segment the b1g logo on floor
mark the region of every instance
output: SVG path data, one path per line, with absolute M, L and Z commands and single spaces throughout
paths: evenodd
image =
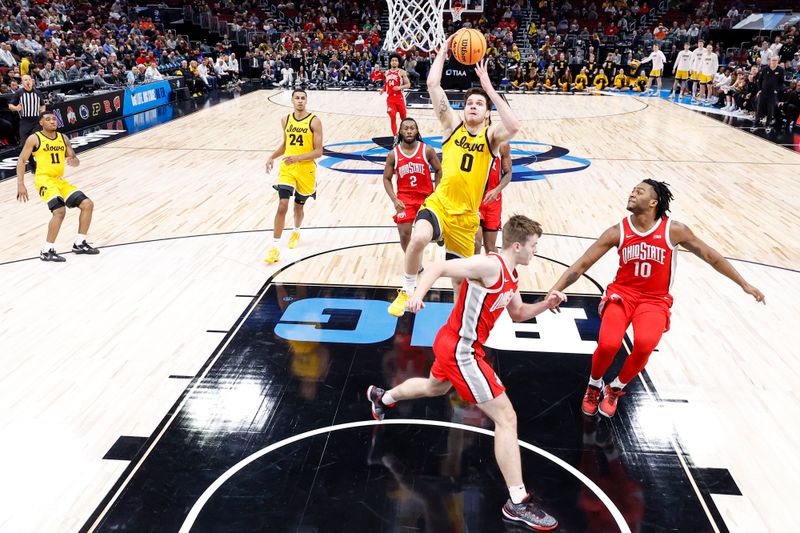
M 275 334 L 287 340 L 324 343 L 373 344 L 388 340 L 395 335 L 398 319 L 387 312 L 388 302 L 380 300 L 339 298 L 308 298 L 294 301 L 286 308 L 275 328 Z M 547 312 L 538 316 L 534 322 L 522 323 L 513 323 L 507 313 L 503 313 L 491 333 L 486 346 L 500 350 L 580 354 L 592 354 L 597 342 L 582 339 L 580 322 L 589 320 L 587 309 L 580 307 L 561 307 L 561 313 L 555 314 Z M 453 307 L 452 303 L 426 302 L 426 307 L 415 315 L 411 341 L 412 346 L 431 347 L 438 331 L 445 323 Z
M 529 141 L 510 141 L 513 166 L 512 172 L 513 176 L 512 181 L 525 181 L 540 180 L 553 175 L 578 172 L 590 167 L 590 160 L 570 155 L 567 148 L 548 144 Z M 332 170 L 351 174 L 382 175 L 387 155 L 391 148 L 393 137 L 371 139 L 370 141 L 354 141 L 325 145 L 323 153 L 324 157 L 319 164 Z M 441 160 L 441 136 L 423 138 L 424 142 L 435 148 Z M 360 162 L 357 168 L 352 168 L 355 162 Z M 343 166 L 344 161 L 349 164 Z

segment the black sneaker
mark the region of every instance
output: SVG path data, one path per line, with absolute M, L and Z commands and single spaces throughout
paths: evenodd
M 508 520 L 522 523 L 534 530 L 539 531 L 550 531 L 558 528 L 558 521 L 541 509 L 539 505 L 533 501 L 529 493 L 524 500 L 518 504 L 514 504 L 510 498 L 506 502 L 502 509 L 503 516 Z
M 47 251 L 42 251 L 40 254 L 40 258 L 42 261 L 53 262 L 65 262 L 66 260 L 64 257 L 56 253 L 55 249 L 51 249 Z
M 393 407 L 395 404 L 386 405 L 382 402 L 382 398 L 386 390 L 373 386 L 371 386 L 367 389 L 366 396 L 371 405 L 372 415 L 375 420 L 383 420 L 389 408 Z
M 85 240 L 79 245 L 74 243 L 72 249 L 74 254 L 84 254 L 95 255 L 100 253 L 99 249 L 93 247 Z

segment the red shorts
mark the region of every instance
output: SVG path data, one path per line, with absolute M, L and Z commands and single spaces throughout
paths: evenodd
M 459 335 L 453 332 L 447 327 L 443 327 L 438 333 L 433 346 L 435 360 L 431 369 L 431 375 L 436 379 L 442 382 L 450 382 L 465 401 L 478 404 L 494 399 L 505 392 L 505 387 L 489 363 L 485 361 L 483 355 L 470 350 L 466 342 L 462 343 Z
M 605 305 L 610 301 L 618 302 L 623 306 L 628 323 L 630 323 L 637 312 L 641 312 L 655 310 L 661 310 L 666 316 L 664 332 L 670 330 L 671 307 L 673 303 L 673 298 L 669 294 L 661 296 L 646 294 L 627 288 L 618 284 L 612 283 L 607 287 L 606 291 L 601 300 L 601 305 L 604 311 Z M 602 319 L 602 311 L 600 315 Z
M 392 99 L 394 98 L 387 98 L 387 112 L 391 117 L 395 113 L 399 113 L 401 119 L 406 119 L 406 104 L 404 98 Z
M 405 207 L 404 211 L 399 212 L 393 215 L 393 219 L 396 224 L 410 224 L 414 222 L 416 218 L 418 210 L 425 201 L 425 197 L 414 197 L 410 198 L 401 195 L 397 197 L 404 203 Z
M 501 228 L 502 199 L 500 198 L 490 203 L 482 203 L 479 208 L 480 226 L 487 231 L 499 231 Z

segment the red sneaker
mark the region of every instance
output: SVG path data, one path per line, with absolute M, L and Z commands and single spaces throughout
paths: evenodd
M 608 418 L 613 417 L 616 412 L 618 399 L 621 396 L 625 394 L 625 393 L 622 389 L 616 390 L 607 385 L 604 391 L 604 396 L 599 406 L 599 410 L 600 414 Z
M 588 385 L 582 403 L 582 410 L 585 415 L 589 416 L 593 416 L 597 414 L 600 401 L 601 389 L 590 385 Z

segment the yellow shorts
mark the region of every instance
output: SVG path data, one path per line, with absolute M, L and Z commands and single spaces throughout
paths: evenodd
M 425 201 L 419 211 L 429 210 L 438 223 L 446 251 L 461 257 L 469 257 L 474 255 L 474 243 L 475 235 L 479 226 L 479 217 L 477 213 L 470 213 L 458 215 L 449 215 L 439 200 L 434 196 L 430 196 Z M 435 240 L 437 235 L 433 235 Z
M 711 82 L 713 80 L 713 76 L 707 76 L 702 74 L 698 74 L 698 81 L 703 84 Z
M 311 196 L 315 194 L 315 184 L 316 164 L 312 161 L 303 161 L 290 165 L 286 165 L 282 160 L 279 170 L 279 177 L 277 185 L 287 185 L 293 188 L 297 194 L 304 196 Z
M 661 70 L 651 70 L 649 76 L 652 77 L 661 77 Z
M 677 70 L 675 74 L 675 79 L 680 80 L 685 80 L 689 79 L 689 72 L 687 71 L 681 70 Z
M 690 79 L 693 80 L 698 80 L 698 78 L 699 72 L 695 71 L 691 71 L 690 75 Z
M 65 205 L 71 195 L 79 191 L 78 188 L 68 182 L 61 177 L 54 177 L 46 175 L 36 175 L 34 179 L 34 184 L 38 192 L 40 198 L 44 203 L 49 204 L 54 199 L 59 198 Z

